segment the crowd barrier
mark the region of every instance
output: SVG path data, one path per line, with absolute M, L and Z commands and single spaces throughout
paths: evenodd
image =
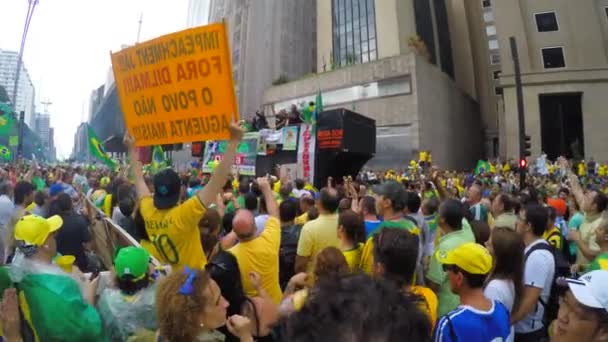
M 91 227 L 91 231 L 93 246 L 95 252 L 101 260 L 106 269 L 110 269 L 113 264 L 113 259 L 114 253 L 118 248 L 130 246 L 141 247 L 141 245 L 125 230 L 106 216 L 103 211 L 99 210 L 87 197 L 86 200 L 89 204 L 90 208 L 94 208 L 95 212 Z M 151 256 L 150 262 L 154 268 L 160 268 L 162 265 L 158 260 Z

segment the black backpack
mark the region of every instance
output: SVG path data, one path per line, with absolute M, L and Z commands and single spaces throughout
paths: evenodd
M 295 262 L 297 254 L 297 248 L 301 230 L 301 226 L 293 226 L 281 229 L 281 240 L 279 252 L 279 281 L 280 287 L 284 290 L 288 282 L 295 273 Z
M 549 251 L 553 255 L 555 264 L 554 275 L 551 285 L 550 295 L 547 302 L 544 302 L 540 296 L 539 301 L 544 308 L 544 315 L 543 319 L 544 329 L 548 329 L 551 323 L 556 319 L 559 308 L 559 298 L 565 294 L 567 288 L 557 284 L 556 281 L 559 278 L 566 278 L 570 276 L 570 265 L 560 250 L 557 250 L 554 246 L 547 243 L 538 243 L 533 246 L 530 249 L 525 255 L 524 263 L 532 253 L 539 250 L 544 250 Z

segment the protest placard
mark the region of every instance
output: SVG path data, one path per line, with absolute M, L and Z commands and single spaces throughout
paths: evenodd
M 127 48 L 112 54 L 112 64 L 117 89 L 127 128 L 135 140 L 137 146 L 159 145 L 216 139 L 225 139 L 229 137 L 228 127 L 232 117 L 238 121 L 238 113 L 232 75 L 232 69 L 225 23 L 220 23 L 190 29 L 170 34 Z

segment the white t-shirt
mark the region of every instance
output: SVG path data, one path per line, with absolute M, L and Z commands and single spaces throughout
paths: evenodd
M 530 254 L 525 263 L 524 274 L 524 285 L 542 289 L 540 297 L 546 304 L 549 298 L 555 270 L 555 261 L 551 252 L 547 250 L 536 250 Z M 527 333 L 537 331 L 543 327 L 542 321 L 544 313 L 544 307 L 539 301 L 534 310 L 523 319 L 515 324 L 515 331 L 518 333 Z M 541 243 L 548 244 L 545 240 L 539 239 L 534 242 L 525 248 L 524 253 L 527 253 L 534 245 Z
M 484 290 L 484 294 L 487 298 L 501 302 L 505 306 L 511 315 L 513 307 L 515 298 L 515 287 L 512 280 L 498 279 L 492 279 L 486 286 Z M 511 326 L 511 332 L 506 342 L 514 342 L 514 328 L 515 327 Z

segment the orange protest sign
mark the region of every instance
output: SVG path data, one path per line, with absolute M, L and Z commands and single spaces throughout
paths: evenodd
M 135 140 L 137 146 L 168 144 L 197 141 L 224 139 L 229 137 L 228 127 L 232 117 L 238 121 L 238 113 L 232 75 L 232 68 L 225 24 L 221 23 L 189 29 L 163 36 L 122 50 L 112 54 L 112 65 L 117 89 L 127 128 Z

